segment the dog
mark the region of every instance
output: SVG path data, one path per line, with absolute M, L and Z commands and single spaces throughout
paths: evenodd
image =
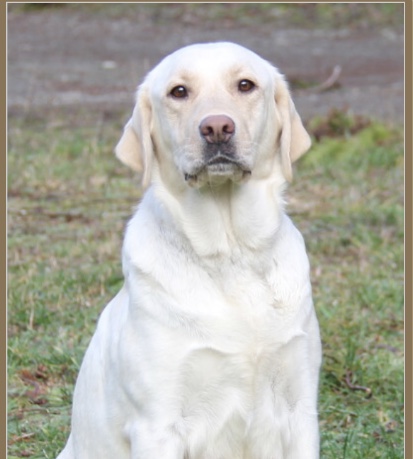
M 303 238 L 285 212 L 283 194 L 292 177 L 292 164 L 310 148 L 311 140 L 295 108 L 285 79 L 273 65 L 250 50 L 230 42 L 189 45 L 167 56 L 147 76 L 137 90 L 135 107 L 115 150 L 121 161 L 142 174 L 144 196 L 126 228 L 122 253 L 124 286 L 102 313 L 80 369 L 74 392 L 71 434 L 58 459 L 318 459 L 319 439 L 317 400 L 321 352 L 319 329 L 312 299 L 308 260 Z

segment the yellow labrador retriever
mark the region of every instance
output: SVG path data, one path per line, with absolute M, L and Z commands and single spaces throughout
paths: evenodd
M 137 93 L 136 106 L 116 150 L 119 159 L 142 173 L 146 192 L 126 231 L 123 249 L 124 287 L 103 311 L 82 365 L 74 393 L 71 436 L 59 459 L 314 459 L 319 457 L 317 397 L 321 349 L 318 325 L 312 301 L 308 261 L 302 237 L 284 211 L 283 194 L 286 183 L 292 179 L 292 163 L 310 148 L 310 139 L 295 109 L 285 81 L 277 69 L 251 51 L 229 42 L 187 46 L 165 58 L 146 78 Z

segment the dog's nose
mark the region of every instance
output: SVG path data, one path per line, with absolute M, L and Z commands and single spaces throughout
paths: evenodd
M 199 130 L 201 134 L 205 139 L 208 143 L 225 143 L 229 141 L 233 135 L 235 131 L 235 124 L 233 120 L 229 117 L 225 115 L 211 115 L 203 119 L 199 126 Z

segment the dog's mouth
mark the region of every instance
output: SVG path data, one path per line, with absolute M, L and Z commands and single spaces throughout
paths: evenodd
M 199 186 L 205 182 L 219 184 L 229 180 L 236 182 L 241 182 L 248 178 L 251 174 L 251 165 L 242 160 L 237 153 L 235 146 L 231 141 L 227 143 L 205 144 L 202 159 L 194 169 L 186 171 L 184 174 L 185 181 L 191 186 Z
M 234 158 L 226 156 L 228 155 L 217 154 L 206 162 L 202 167 L 192 173 L 184 173 L 185 181 L 190 185 L 196 185 L 198 182 L 198 177 L 202 174 L 208 177 L 207 181 L 218 181 L 232 179 L 236 181 L 241 181 L 248 178 L 251 174 L 251 170 Z
M 218 165 L 222 165 L 231 164 L 238 165 L 237 161 L 233 158 L 229 157 L 228 156 L 224 154 L 218 153 L 206 163 L 207 167 L 209 166 Z

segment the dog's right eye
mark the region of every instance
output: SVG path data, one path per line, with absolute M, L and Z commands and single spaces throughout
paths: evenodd
M 245 93 L 250 92 L 254 89 L 256 88 L 256 84 L 251 81 L 247 79 L 242 79 L 238 84 L 238 90 Z
M 170 91 L 170 95 L 175 98 L 185 98 L 188 96 L 188 92 L 185 86 L 179 85 L 175 87 Z

